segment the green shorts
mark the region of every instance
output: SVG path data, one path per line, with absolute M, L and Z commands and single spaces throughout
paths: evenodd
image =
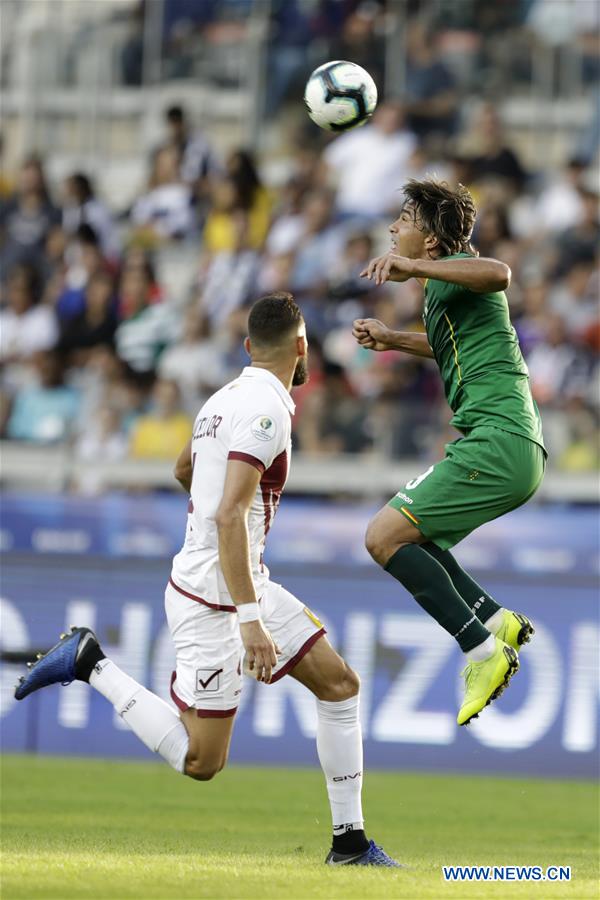
M 417 527 L 426 539 L 443 549 L 451 548 L 478 527 L 522 505 L 532 497 L 542 480 L 546 457 L 543 448 L 532 440 L 493 427 L 484 426 L 475 428 L 464 437 L 447 445 L 445 458 L 408 483 L 389 503 Z

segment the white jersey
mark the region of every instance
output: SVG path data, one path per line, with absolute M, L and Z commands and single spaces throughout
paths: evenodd
M 226 385 L 210 397 L 201 409 L 195 421 L 191 447 L 193 471 L 186 535 L 182 550 L 174 557 L 170 583 L 183 594 L 214 608 L 234 612 L 235 607 L 227 588 L 218 558 L 218 536 L 215 518 L 223 494 L 228 460 L 242 460 L 261 471 L 261 479 L 248 516 L 248 527 L 252 575 L 257 597 L 262 595 L 268 582 L 269 572 L 262 559 L 266 536 L 272 523 L 288 473 L 291 453 L 291 419 L 295 406 L 288 392 L 278 378 L 266 369 L 247 366 L 237 379 Z

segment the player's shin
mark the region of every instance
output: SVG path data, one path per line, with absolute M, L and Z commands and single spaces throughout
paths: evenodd
M 431 555 L 419 545 L 407 543 L 395 552 L 384 569 L 400 582 L 413 596 L 422 608 L 456 639 L 463 652 L 468 654 L 475 652 L 475 658 L 485 658 L 493 653 L 494 647 L 490 634 L 458 592 L 445 568 Z
M 450 551 L 440 549 L 435 543 L 428 542 L 421 545 L 422 549 L 427 551 L 431 556 L 439 562 L 449 575 L 456 590 L 481 622 L 486 624 L 489 631 L 495 634 L 502 622 L 503 609 L 460 565 Z
M 361 798 L 363 758 L 362 737 L 359 715 L 359 697 L 357 695 L 337 702 L 317 700 L 318 723 L 317 734 L 317 749 L 321 766 L 325 775 L 333 825 L 333 850 L 341 854 L 362 853 L 370 847 L 363 829 L 363 819 Z
M 189 743 L 189 737 L 187 731 L 178 714 L 166 703 L 117 667 L 111 660 L 105 658 L 96 663 L 89 676 L 89 684 L 109 701 L 126 724 L 151 751 L 160 754 L 171 767 L 183 774 Z

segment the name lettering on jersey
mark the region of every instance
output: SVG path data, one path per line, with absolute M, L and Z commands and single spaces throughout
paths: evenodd
M 204 417 L 199 420 L 193 436 L 194 439 L 198 438 L 209 437 L 216 438 L 216 433 L 218 428 L 222 421 L 222 416 L 218 415 L 213 415 L 209 417 Z

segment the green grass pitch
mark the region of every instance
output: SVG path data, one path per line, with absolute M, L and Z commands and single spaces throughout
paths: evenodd
M 210 783 L 194 783 L 159 764 L 16 756 L 2 759 L 3 900 L 93 898 L 252 898 L 411 898 L 597 898 L 598 795 L 592 783 L 399 773 L 367 773 L 364 795 L 368 832 L 409 868 L 401 870 L 331 869 L 323 866 L 329 838 L 329 814 L 320 770 L 231 767 Z M 448 884 L 442 881 L 441 864 L 492 864 L 571 865 L 574 874 L 571 883 Z

